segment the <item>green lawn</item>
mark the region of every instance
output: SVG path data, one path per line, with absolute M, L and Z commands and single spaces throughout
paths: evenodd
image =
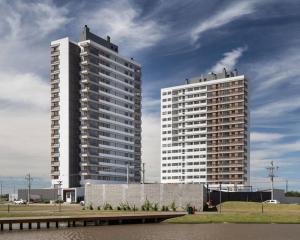
M 276 205 L 268 204 L 263 204 L 263 208 L 264 212 L 262 214 L 262 204 L 258 203 L 244 202 L 226 202 L 221 204 L 221 213 L 217 212 L 202 212 L 191 215 L 170 219 L 165 221 L 167 223 L 213 223 L 289 223 L 300 223 L 300 205 L 292 204 L 280 204 Z M 118 211 L 114 210 L 110 211 L 100 211 L 96 209 L 92 210 L 82 210 L 82 207 L 77 204 L 73 205 L 61 205 L 62 212 L 59 212 L 59 205 L 41 204 L 33 204 L 29 206 L 23 205 L 20 206 L 16 205 L 10 205 L 10 209 L 9 213 L 7 205 L 0 205 L 0 218 L 9 217 L 20 217 L 43 216 L 73 216 L 96 215 L 116 215 L 133 214 L 133 211 Z M 148 212 L 136 211 L 135 214 L 157 214 L 161 212 L 152 211 Z
M 8 205 L 0 205 L 0 218 L 17 217 L 52 216 L 67 216 L 102 215 L 114 215 L 137 214 L 156 214 L 160 212 L 150 211 L 152 212 L 132 211 L 128 211 L 106 210 L 108 211 L 93 209 L 95 210 L 83 210 L 83 208 L 77 204 L 67 205 L 61 205 L 61 211 L 59 211 L 59 204 L 54 205 L 46 204 L 32 204 L 28 206 L 26 205 L 10 205 L 8 213 Z
M 258 203 L 242 202 L 226 202 L 221 204 L 221 213 L 217 212 L 213 213 L 210 212 L 191 215 L 187 215 L 182 217 L 166 220 L 167 223 L 300 223 L 300 205 L 292 204 L 263 204 L 263 214 L 262 211 L 262 204 Z

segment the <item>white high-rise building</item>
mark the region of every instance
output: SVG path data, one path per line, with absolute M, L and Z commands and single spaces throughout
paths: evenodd
M 186 81 L 186 84 L 173 87 L 165 88 L 161 90 L 161 183 L 205 183 L 211 186 L 227 185 L 228 186 L 244 186 L 248 185 L 250 181 L 249 146 L 249 132 L 248 85 L 247 80 L 244 75 L 237 75 L 237 73 L 228 72 L 224 69 L 222 73 L 217 74 L 211 73 L 204 77 L 197 77 Z
M 118 52 L 118 47 L 110 41 L 109 37 L 105 40 L 90 32 L 86 25 L 82 32 L 78 43 L 65 38 L 51 42 L 51 168 L 52 186 L 55 187 L 61 184 L 63 188 L 77 187 L 88 183 L 115 183 L 140 182 L 141 160 L 141 66 L 131 58 L 122 57 Z

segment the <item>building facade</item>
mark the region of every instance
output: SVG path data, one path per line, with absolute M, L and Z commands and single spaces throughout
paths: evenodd
M 168 88 L 161 89 L 161 183 L 205 183 L 212 187 L 225 186 L 233 186 L 248 185 L 250 181 L 249 146 L 249 135 L 248 82 L 244 75 L 237 75 L 237 73 L 228 72 L 224 69 L 222 73 L 217 74 L 211 73 L 204 77 L 203 76 L 186 80 L 186 84 Z
M 109 37 L 105 40 L 90 32 L 86 25 L 82 32 L 78 43 L 65 38 L 51 42 L 51 174 L 53 187 L 60 185 L 65 188 L 82 186 L 86 183 L 109 183 L 140 182 L 141 168 L 141 65 L 132 59 L 121 56 L 118 52 L 118 47 L 110 41 Z

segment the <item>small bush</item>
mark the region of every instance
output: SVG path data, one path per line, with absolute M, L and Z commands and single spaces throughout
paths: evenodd
M 138 211 L 139 209 L 134 205 L 132 209 L 134 211 Z
M 189 203 L 188 203 L 185 208 L 186 212 L 190 206 L 191 208 L 191 204 Z
M 171 207 L 169 208 L 173 209 L 171 210 L 175 212 L 176 210 L 176 205 L 174 200 L 171 204 Z
M 97 210 L 101 210 L 101 206 L 99 206 L 98 205 Z
M 105 203 L 103 207 L 103 210 L 113 210 L 113 208 L 109 203 Z
M 82 210 L 85 210 L 85 207 L 83 207 Z
M 158 211 L 159 209 L 158 203 L 155 203 L 152 208 L 154 212 L 155 211 Z
M 128 211 L 132 210 L 131 209 L 131 208 L 128 202 L 127 201 L 124 205 L 123 203 L 123 210 Z
M 145 211 L 150 211 L 152 209 L 152 205 L 150 201 L 149 201 L 147 198 L 142 206 L 142 210 Z
M 93 207 L 91 203 L 89 206 L 89 210 L 93 210 Z
M 164 205 L 162 205 L 161 210 L 162 211 L 169 211 L 169 207 Z
M 287 197 L 300 197 L 300 192 L 294 191 L 288 191 L 290 192 L 286 192 L 285 195 Z

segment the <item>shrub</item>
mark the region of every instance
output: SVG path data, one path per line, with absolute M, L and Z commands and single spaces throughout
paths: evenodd
M 103 206 L 103 210 L 113 210 L 113 208 L 109 203 L 105 203 Z
M 128 202 L 124 203 L 121 203 L 120 206 L 121 210 L 128 211 L 132 210 L 131 209 L 130 204 L 129 206 Z
M 101 206 L 99 206 L 98 205 L 97 210 L 101 210 Z
M 150 211 L 152 209 L 152 205 L 148 199 L 147 198 L 142 206 L 142 210 L 145 211 Z
M 191 204 L 189 202 L 186 206 L 185 210 L 187 211 L 190 206 L 191 208 Z
M 169 211 L 169 207 L 164 205 L 162 205 L 161 210 L 162 211 Z
M 134 211 L 138 211 L 139 209 L 134 205 L 132 209 Z
M 288 191 L 290 192 L 286 192 L 285 195 L 287 197 L 300 197 L 300 192 L 294 191 Z
M 176 205 L 174 200 L 171 204 L 170 209 L 171 207 L 172 211 L 174 211 L 175 213 L 176 209 Z
M 159 208 L 158 203 L 156 203 L 154 204 L 152 209 L 154 210 L 152 211 L 158 211 Z
M 89 206 L 89 210 L 93 210 L 93 207 L 91 203 Z

